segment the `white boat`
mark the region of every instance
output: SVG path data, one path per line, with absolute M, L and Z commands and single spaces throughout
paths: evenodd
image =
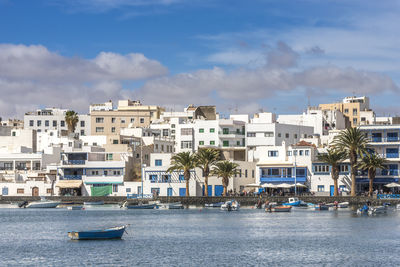
M 182 209 L 184 208 L 182 204 L 180 203 L 182 202 L 176 202 L 174 203 L 161 203 L 157 205 L 158 209 Z
M 387 206 L 376 206 L 374 207 L 370 207 L 368 211 L 368 215 L 383 214 L 387 212 Z
M 221 210 L 232 211 L 238 211 L 240 207 L 240 203 L 238 201 L 234 200 L 229 200 L 231 201 L 228 201 L 221 205 Z
M 61 203 L 60 201 L 56 201 L 46 200 L 42 199 L 41 201 L 37 201 L 33 202 L 30 203 L 25 206 L 27 208 L 55 208 Z
M 348 208 L 349 206 L 349 202 L 342 202 L 338 204 L 338 208 Z

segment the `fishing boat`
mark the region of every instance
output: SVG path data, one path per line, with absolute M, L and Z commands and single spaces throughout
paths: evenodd
M 328 206 L 324 204 L 318 204 L 314 206 L 315 210 L 323 211 L 324 210 L 329 210 L 329 206 Z
M 128 209 L 153 209 L 157 207 L 157 203 L 130 203 L 126 202 L 120 207 Z
M 212 208 L 219 208 L 226 202 L 217 202 L 219 203 L 215 203 L 205 204 L 205 207 Z
M 104 201 L 93 201 L 91 202 L 84 202 L 84 205 L 90 206 L 99 205 L 104 205 Z
M 88 240 L 109 239 L 121 239 L 125 231 L 126 231 L 127 225 L 122 226 L 110 228 L 100 230 L 78 231 L 74 231 L 68 232 L 68 236 L 73 240 Z
M 231 201 L 228 201 L 221 205 L 221 209 L 223 210 L 230 211 L 238 211 L 240 207 L 240 203 L 238 201 L 234 200 L 229 200 Z
M 22 206 L 20 207 L 27 208 L 55 208 L 62 202 L 58 201 L 56 201 L 46 200 L 43 196 L 40 201 L 36 201 L 25 204 Z
M 269 208 L 266 208 L 265 211 L 270 212 L 290 212 L 292 208 L 292 206 L 285 206 L 281 205 L 283 206 L 273 206 Z
M 288 202 L 282 204 L 282 205 L 287 206 L 303 207 L 307 207 L 307 203 L 304 202 L 300 200 L 296 197 L 293 197 L 288 199 Z
M 67 209 L 70 210 L 83 210 L 86 209 L 82 206 L 68 206 Z
M 184 209 L 184 206 L 180 203 L 182 202 L 176 202 L 174 203 L 161 203 L 157 205 L 157 208 L 160 209 Z

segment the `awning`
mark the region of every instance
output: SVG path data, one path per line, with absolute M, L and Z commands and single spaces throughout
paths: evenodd
M 80 180 L 62 180 L 57 183 L 56 187 L 63 188 L 80 188 L 82 184 L 82 181 Z

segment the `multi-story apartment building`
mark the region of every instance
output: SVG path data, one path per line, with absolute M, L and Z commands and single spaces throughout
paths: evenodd
M 119 134 L 121 129 L 129 126 L 134 127 L 148 127 L 154 121 L 160 118 L 160 115 L 163 110 L 161 107 L 152 105 L 143 105 L 139 102 L 141 101 L 119 100 L 117 109 L 109 108 L 112 107 L 112 103 L 108 102 L 103 104 L 95 104 L 90 106 L 91 131 L 92 135 L 112 135 Z
M 66 112 L 68 111 L 67 109 L 49 108 L 39 109 L 34 112 L 29 112 L 25 113 L 24 118 L 24 129 L 32 129 L 38 132 L 46 132 L 50 130 L 57 130 L 58 135 L 61 135 L 62 131 L 67 131 L 68 129 L 65 119 Z M 79 120 L 76 126 L 75 133 L 81 136 L 87 135 L 91 134 L 90 120 L 90 116 L 85 114 L 81 115 L 78 115 Z
M 351 124 L 351 126 L 356 127 L 354 126 L 360 125 L 361 119 L 360 112 L 363 111 L 369 111 L 370 109 L 369 102 L 369 98 L 365 96 L 359 97 L 352 96 L 350 97 L 346 97 L 340 102 L 328 104 L 320 104 L 319 107 L 322 110 L 338 110 L 344 114 L 344 116 L 348 117 L 349 120 Z

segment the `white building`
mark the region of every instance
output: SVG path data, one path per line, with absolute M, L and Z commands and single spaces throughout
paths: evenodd
M 60 135 L 63 130 L 67 131 L 68 127 L 65 121 L 65 115 L 68 110 L 67 109 L 51 108 L 47 108 L 43 109 L 39 109 L 34 112 L 29 112 L 25 113 L 24 118 L 24 129 L 32 129 L 38 132 L 45 132 L 51 130 L 57 130 Z M 90 115 L 82 114 L 84 115 L 78 115 L 79 121 L 76 126 L 75 133 L 81 136 L 90 135 Z

